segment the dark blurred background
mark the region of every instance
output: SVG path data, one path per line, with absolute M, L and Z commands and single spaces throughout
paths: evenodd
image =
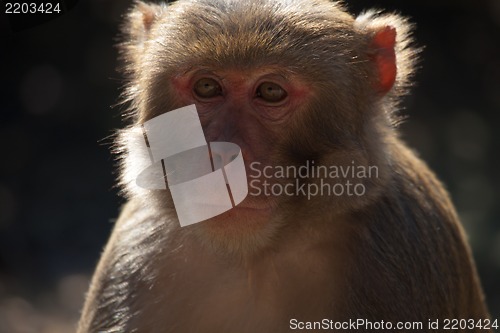
M 88 281 L 122 203 L 116 189 L 113 158 L 109 152 L 110 135 L 121 125 L 120 108 L 112 107 L 118 100 L 121 82 L 117 69 L 116 39 L 121 19 L 132 1 L 106 0 L 82 0 L 64 15 L 44 24 L 16 33 L 9 28 L 7 17 L 2 14 L 0 26 L 0 333 L 42 332 L 46 333 L 73 332 Z M 366 8 L 383 8 L 409 16 L 416 25 L 415 35 L 418 45 L 423 46 L 421 68 L 416 76 L 417 86 L 404 102 L 402 113 L 409 117 L 401 127 L 402 135 L 447 185 L 469 236 L 492 316 L 500 319 L 500 174 L 500 131 L 497 127 L 500 116 L 500 0 L 382 0 L 376 1 L 352 0 L 345 3 L 355 15 Z

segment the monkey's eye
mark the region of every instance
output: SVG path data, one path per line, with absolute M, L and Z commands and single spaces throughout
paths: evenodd
M 209 78 L 202 78 L 196 82 L 193 88 L 194 93 L 199 97 L 202 98 L 212 98 L 221 95 L 222 91 L 222 89 L 220 85 L 215 79 Z
M 270 82 L 264 82 L 258 86 L 256 95 L 265 101 L 271 103 L 277 103 L 283 101 L 287 97 L 287 93 L 282 87 L 277 84 Z

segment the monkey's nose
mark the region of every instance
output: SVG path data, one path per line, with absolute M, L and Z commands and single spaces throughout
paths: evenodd
M 239 148 L 237 145 L 225 142 L 210 142 L 210 151 L 212 162 L 213 162 L 214 170 L 220 169 L 231 162 L 236 159 L 236 158 L 240 152 Z

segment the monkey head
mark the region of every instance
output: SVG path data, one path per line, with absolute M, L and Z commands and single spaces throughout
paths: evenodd
M 406 20 L 396 15 L 368 11 L 355 19 L 340 4 L 328 1 L 280 1 L 276 0 L 234 1 L 189 0 L 160 5 L 138 2 L 128 15 L 121 49 L 127 81 L 124 97 L 132 123 L 137 125 L 166 112 L 195 103 L 207 142 L 225 141 L 237 144 L 241 149 L 248 175 L 271 184 L 285 185 L 292 181 L 289 177 L 264 179 L 264 168 L 282 166 L 348 166 L 354 164 L 362 166 L 378 166 L 377 178 L 362 180 L 366 190 L 363 196 L 317 196 L 307 199 L 298 195 L 252 195 L 251 191 L 247 198 L 235 208 L 196 226 L 188 227 L 213 243 L 238 242 L 239 246 L 269 244 L 269 239 L 278 238 L 280 229 L 292 229 L 306 223 L 310 226 L 315 223 L 315 211 L 325 220 L 325 213 L 332 219 L 372 203 L 390 182 L 390 158 L 385 148 L 396 135 L 394 125 L 398 118 L 394 114 L 399 98 L 405 91 L 412 71 L 416 53 L 411 47 L 410 26 Z M 158 211 L 173 210 L 168 191 L 147 191 L 137 188 L 134 181 L 138 166 L 128 147 L 130 128 L 120 132 L 117 147 L 123 159 L 121 181 L 126 194 L 158 207 Z M 319 180 L 300 177 L 298 184 L 311 184 Z M 297 217 L 295 223 L 284 223 L 291 216 Z M 339 179 L 328 179 L 329 184 L 335 184 Z

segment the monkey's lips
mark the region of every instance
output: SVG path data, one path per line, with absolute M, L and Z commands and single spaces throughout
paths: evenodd
M 238 209 L 243 210 L 269 212 L 273 210 L 274 205 L 274 201 L 268 198 L 259 197 L 255 197 L 250 195 L 248 195 L 241 203 L 235 206 L 232 210 L 236 210 Z
M 247 215 L 250 219 L 254 213 L 255 217 L 259 216 L 262 217 L 262 215 L 267 215 L 271 214 L 272 210 L 272 207 L 268 205 L 263 204 L 247 203 L 244 200 L 241 204 L 236 206 L 227 212 L 228 213 L 233 213 L 233 215 Z
M 240 204 L 242 205 L 238 205 L 233 208 L 232 211 L 239 211 L 258 212 L 263 212 L 261 213 L 267 212 L 271 212 L 272 210 L 273 209 L 269 206 L 248 205 Z
M 268 200 L 256 200 L 255 198 L 247 198 L 238 205 L 223 213 L 210 219 L 208 225 L 217 228 L 223 228 L 227 230 L 227 228 L 237 228 L 241 230 L 241 228 L 249 227 L 252 229 L 257 229 L 266 225 L 270 220 L 273 215 L 273 207 Z

